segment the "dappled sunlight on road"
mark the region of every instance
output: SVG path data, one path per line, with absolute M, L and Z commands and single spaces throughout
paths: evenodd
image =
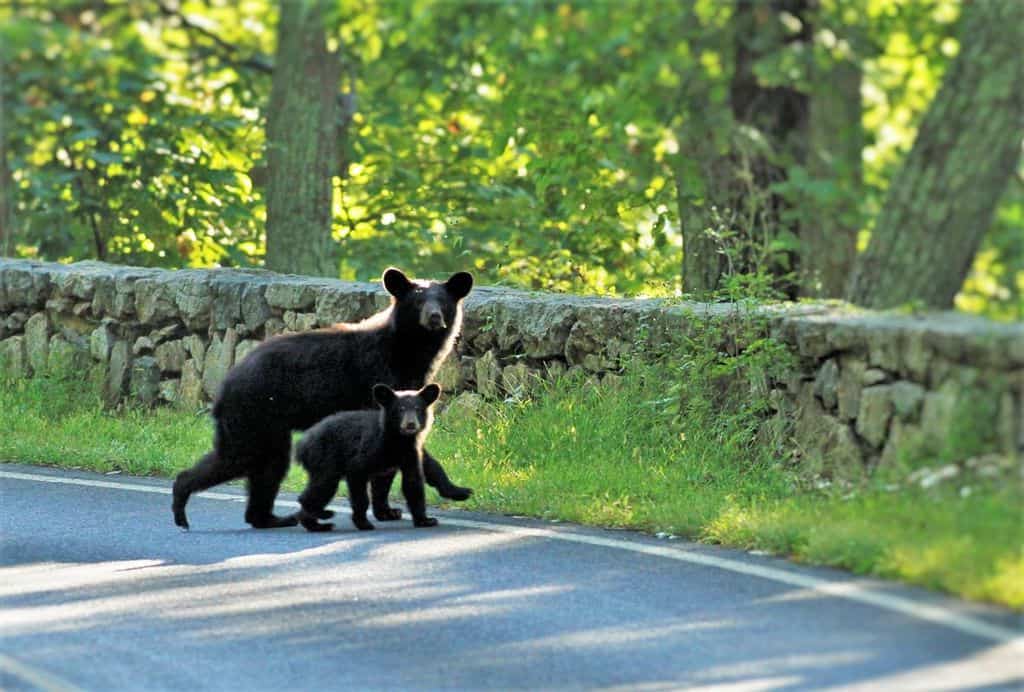
M 794 670 L 827 670 L 839 667 L 854 666 L 867 662 L 871 656 L 869 652 L 852 650 L 843 652 L 799 653 L 785 653 L 771 657 L 753 657 L 719 666 L 711 666 L 693 675 L 692 679 L 710 684 L 714 681 L 733 681 L 762 680 L 790 673 Z
M 735 627 L 735 623 L 727 621 L 709 622 L 671 622 L 659 624 L 624 624 L 536 638 L 510 646 L 509 650 L 512 654 L 529 649 L 545 649 L 551 647 L 571 648 L 582 652 L 589 648 L 603 649 L 607 647 L 633 644 L 679 636 L 697 632 L 703 630 L 717 630 Z
M 738 682 L 705 685 L 695 684 L 687 684 L 685 689 L 691 692 L 765 692 L 790 688 L 798 690 L 801 678 L 796 676 L 777 677 L 749 679 Z M 674 692 L 679 690 L 679 682 L 659 682 L 638 685 L 620 686 L 605 688 L 605 692 Z
M 0 597 L 30 594 L 51 591 L 72 589 L 82 586 L 136 578 L 128 572 L 137 569 L 163 565 L 163 560 L 123 560 L 97 563 L 70 563 L 48 562 L 0 567 Z
M 49 634 L 116 632 L 134 622 L 114 647 L 124 655 L 135 656 L 129 632 L 141 628 L 159 634 L 169 650 L 186 659 L 208 645 L 220 647 L 259 640 L 300 660 L 311 655 L 363 655 L 369 645 L 389 656 L 414 642 L 433 642 L 433 648 L 461 650 L 458 676 L 479 675 L 493 670 L 508 675 L 523 667 L 584 668 L 592 657 L 634 659 L 677 641 L 692 661 L 682 679 L 637 681 L 621 689 L 673 689 L 684 683 L 690 689 L 735 691 L 794 689 L 826 682 L 837 669 L 857 670 L 878 656 L 868 635 L 836 641 L 809 641 L 803 650 L 766 640 L 754 651 L 737 649 L 730 643 L 757 625 L 758 611 L 827 597 L 820 589 L 772 589 L 770 593 L 754 594 L 715 616 L 692 603 L 675 609 L 635 607 L 644 597 L 628 590 L 603 605 L 610 613 L 594 613 L 586 626 L 568 616 L 586 605 L 583 594 L 587 589 L 632 580 L 642 573 L 617 570 L 578 574 L 573 581 L 553 580 L 543 569 L 531 576 L 505 567 L 527 555 L 540 539 L 466 530 L 453 534 L 388 529 L 376 535 L 345 532 L 319 538 L 293 532 L 293 540 L 322 542 L 282 551 L 234 555 L 215 563 L 190 564 L 152 558 L 84 563 L 43 562 L 0 567 L 0 603 L 16 595 L 19 601 L 4 609 L 0 630 L 7 639 L 34 648 Z M 979 674 L 977 663 L 1006 656 L 999 650 L 982 650 L 961 661 L 928 668 L 926 678 L 962 679 L 968 667 L 979 684 L 1010 683 L 1008 673 Z M 862 676 L 865 689 L 879 685 L 904 688 L 918 678 L 911 672 Z M 47 656 L 61 658 L 89 656 L 80 645 L 46 645 Z M 414 656 L 404 663 L 428 676 L 438 662 L 429 656 Z M 499 579 L 485 587 L 475 577 L 474 567 L 486 563 Z M 614 608 L 635 608 L 629 618 L 616 618 Z M 210 531 L 205 540 L 224 541 L 224 534 Z M 836 592 L 853 586 L 835 584 Z
M 945 690 L 982 690 L 1004 685 L 1024 690 L 1024 663 L 1020 663 L 1015 671 L 1007 669 L 1004 664 L 1007 659 L 1021 660 L 1022 650 L 1019 642 L 997 645 L 974 653 L 954 662 L 916 667 L 907 671 L 874 678 L 868 683 L 849 685 L 835 688 L 836 690 L 863 691 L 885 689 L 909 691 L 916 690 L 931 692 L 941 692 Z

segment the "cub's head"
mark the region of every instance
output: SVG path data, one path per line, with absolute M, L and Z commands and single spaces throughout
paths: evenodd
M 439 397 L 441 390 L 440 385 L 431 383 L 418 391 L 395 391 L 383 384 L 376 384 L 373 389 L 374 400 L 381 409 L 385 430 L 389 433 L 407 436 L 416 436 L 427 432 L 432 422 L 432 406 Z
M 419 329 L 434 333 L 441 334 L 458 329 L 461 318 L 460 303 L 469 293 L 473 284 L 473 277 L 467 272 L 454 273 L 446 282 L 410 280 L 401 270 L 391 267 L 383 273 L 382 282 L 385 288 L 394 298 L 395 319 L 400 330 Z

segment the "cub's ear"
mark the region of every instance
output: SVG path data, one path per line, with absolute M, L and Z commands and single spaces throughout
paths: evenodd
M 406 275 L 400 270 L 394 267 L 390 267 L 383 272 L 382 279 L 383 285 L 388 292 L 395 297 L 401 299 L 412 289 L 413 285 Z
M 393 402 L 396 397 L 395 393 L 391 388 L 384 384 L 376 384 L 373 389 L 373 397 L 375 402 L 379 405 L 386 408 Z
M 459 272 L 452 275 L 445 284 L 446 288 L 451 296 L 456 300 L 460 300 L 469 294 L 473 285 L 473 276 L 467 272 Z
M 424 403 L 428 406 L 434 403 L 439 397 L 441 393 L 441 386 L 435 383 L 432 383 L 427 385 L 418 392 L 418 395 Z

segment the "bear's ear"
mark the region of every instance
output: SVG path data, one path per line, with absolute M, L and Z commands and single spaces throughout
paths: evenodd
M 391 388 L 384 384 L 376 384 L 373 389 L 373 397 L 376 403 L 381 406 L 386 408 L 393 402 L 396 397 L 395 393 Z
M 382 278 L 382 282 L 385 288 L 390 294 L 399 299 L 403 297 L 412 289 L 413 285 L 406 275 L 400 270 L 394 267 L 390 267 L 384 271 Z
M 446 288 L 451 296 L 456 300 L 460 300 L 468 295 L 473 285 L 473 276 L 467 272 L 458 272 L 450 277 L 445 284 Z
M 439 397 L 441 393 L 441 386 L 435 383 L 432 383 L 427 385 L 418 392 L 418 396 L 423 400 L 426 405 L 429 406 L 435 402 Z

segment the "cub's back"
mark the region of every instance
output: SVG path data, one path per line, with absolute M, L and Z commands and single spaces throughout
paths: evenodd
M 344 464 L 350 459 L 360 459 L 373 454 L 380 443 L 382 432 L 380 421 L 380 411 L 374 410 L 347 411 L 334 414 L 323 419 L 310 428 L 301 439 L 296 448 L 296 458 L 303 467 L 309 470 L 330 465 Z

